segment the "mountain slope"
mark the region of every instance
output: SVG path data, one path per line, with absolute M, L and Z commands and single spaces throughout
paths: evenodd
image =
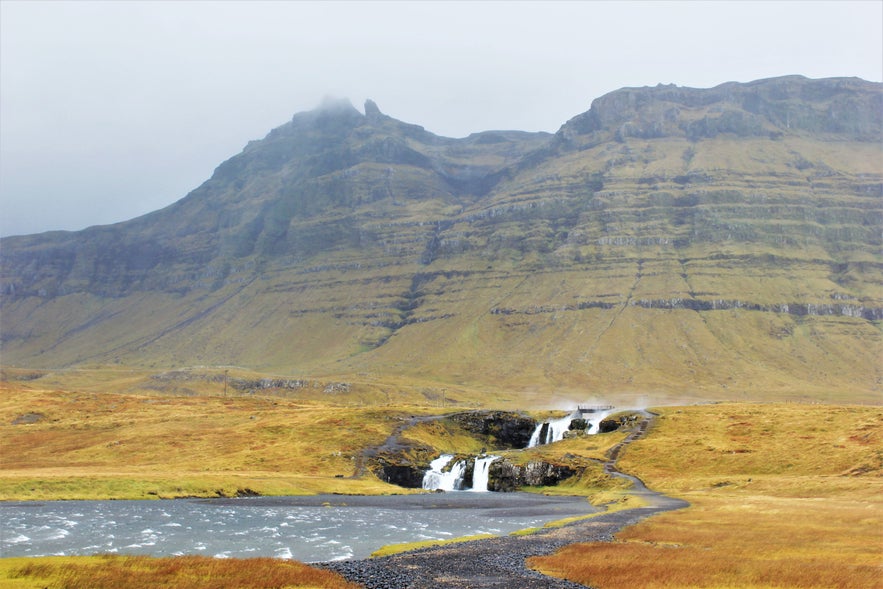
M 664 86 L 624 89 L 594 100 L 590 110 L 569 120 L 557 133 L 484 132 L 462 139 L 443 138 L 383 115 L 370 100 L 363 115 L 346 102 L 333 102 L 295 117 L 220 166 L 209 181 L 169 208 L 117 225 L 2 240 L 2 335 L 4 363 L 39 367 L 114 362 L 161 367 L 231 364 L 291 374 L 388 374 L 485 387 L 601 393 L 662 391 L 687 395 L 768 397 L 844 395 L 857 399 L 878 399 L 883 377 L 879 364 L 883 315 L 883 146 L 883 92 L 880 85 L 853 79 L 810 80 L 793 76 L 703 90 Z

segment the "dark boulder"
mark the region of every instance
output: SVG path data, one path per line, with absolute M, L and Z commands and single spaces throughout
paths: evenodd
M 569 426 L 569 430 L 573 430 L 582 431 L 586 430 L 589 426 L 587 420 L 581 418 L 577 418 L 572 420 Z
M 599 433 L 607 433 L 615 431 L 619 428 L 621 424 L 619 419 L 613 418 L 607 418 L 602 420 L 599 424 Z

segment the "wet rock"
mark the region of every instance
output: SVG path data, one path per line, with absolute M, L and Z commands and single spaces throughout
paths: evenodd
M 478 411 L 458 414 L 449 417 L 456 424 L 474 435 L 487 437 L 490 446 L 496 449 L 518 449 L 526 447 L 537 424 L 535 420 L 520 413 L 499 411 L 488 412 Z
M 424 474 L 429 467 L 428 463 L 417 463 L 413 461 L 402 457 L 382 456 L 377 456 L 372 461 L 369 467 L 377 477 L 385 482 L 407 488 L 421 488 Z
M 525 486 L 547 486 L 556 485 L 562 481 L 578 474 L 578 469 L 564 465 L 557 465 L 542 461 L 531 461 L 524 465 L 516 465 L 507 460 L 501 460 L 490 464 L 488 488 L 490 491 L 505 492 L 511 492 Z
M 621 426 L 619 419 L 615 418 L 607 418 L 602 420 L 599 424 L 599 433 L 607 433 L 615 431 Z
M 589 428 L 589 424 L 586 419 L 578 418 L 572 420 L 569 427 L 569 430 L 574 431 L 574 430 L 578 431 L 582 430 L 583 431 Z

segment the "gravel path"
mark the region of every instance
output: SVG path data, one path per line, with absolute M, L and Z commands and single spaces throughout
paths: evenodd
M 560 589 L 585 588 L 579 584 L 546 576 L 526 568 L 525 558 L 549 554 L 566 545 L 578 542 L 611 541 L 616 532 L 645 518 L 660 512 L 687 507 L 686 502 L 668 497 L 650 490 L 638 478 L 619 472 L 614 462 L 625 445 L 643 436 L 652 416 L 646 412 L 644 418 L 633 433 L 621 444 L 611 450 L 604 469 L 610 474 L 627 478 L 634 483 L 634 494 L 644 498 L 647 506 L 597 516 L 591 519 L 525 536 L 511 536 L 473 541 L 423 549 L 381 558 L 324 563 L 318 566 L 336 571 L 349 580 L 361 584 L 368 589 L 471 589 L 475 588 Z

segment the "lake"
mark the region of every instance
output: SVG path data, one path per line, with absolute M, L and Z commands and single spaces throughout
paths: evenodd
M 311 562 L 364 558 L 382 546 L 395 543 L 452 538 L 477 534 L 506 534 L 521 529 L 540 526 L 549 521 L 597 511 L 583 497 L 548 497 L 527 493 L 474 493 L 465 491 L 416 495 L 374 496 L 322 495 L 318 496 L 156 500 L 152 501 L 90 501 L 0 502 L 0 557 L 110 554 L 144 554 L 158 556 L 202 554 L 220 558 L 276 557 Z

